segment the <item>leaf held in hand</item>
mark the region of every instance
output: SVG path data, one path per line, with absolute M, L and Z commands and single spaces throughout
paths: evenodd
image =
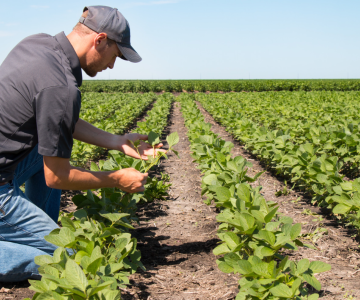
M 148 140 L 149 144 L 151 144 L 152 146 L 156 146 L 155 145 L 160 143 L 160 139 L 158 134 L 152 131 L 148 134 Z
M 166 139 L 168 143 L 170 148 L 178 143 L 179 143 L 179 137 L 177 132 L 174 132 L 169 135 L 168 135 Z

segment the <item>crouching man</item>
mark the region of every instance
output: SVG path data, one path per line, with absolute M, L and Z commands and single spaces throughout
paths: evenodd
M 128 22 L 117 9 L 103 6 L 90 6 L 85 8 L 79 22 L 68 36 L 62 32 L 54 36 L 39 34 L 25 38 L 11 51 L 0 67 L 0 282 L 10 282 L 39 277 L 34 257 L 39 255 L 52 254 L 57 247 L 45 241 L 44 236 L 57 227 L 57 222 L 60 206 L 61 189 L 76 190 L 95 189 L 105 187 L 116 187 L 130 193 L 142 192 L 148 176 L 130 168 L 112 172 L 93 172 L 71 166 L 69 162 L 74 139 L 106 148 L 119 150 L 132 157 L 139 158 L 137 153 L 131 146 L 130 140 L 146 140 L 147 136 L 136 134 L 118 136 L 103 131 L 80 119 L 81 94 L 79 88 L 82 83 L 82 70 L 91 77 L 108 68 L 112 69 L 117 58 L 134 62 L 140 62 L 141 58 L 130 44 L 130 30 Z M 143 158 L 154 154 L 152 149 L 143 141 L 139 149 Z M 25 194 L 18 188 L 25 182 Z

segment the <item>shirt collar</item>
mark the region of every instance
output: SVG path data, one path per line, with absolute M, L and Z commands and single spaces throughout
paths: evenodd
M 72 72 L 76 79 L 79 88 L 81 86 L 82 82 L 82 73 L 79 59 L 74 49 L 64 32 L 61 32 L 55 36 L 56 39 L 62 48 L 70 63 L 70 66 L 72 70 Z

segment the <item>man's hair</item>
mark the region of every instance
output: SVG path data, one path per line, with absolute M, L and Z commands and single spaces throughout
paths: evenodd
M 79 22 L 78 22 L 73 29 L 73 31 L 77 32 L 80 36 L 84 37 L 85 36 L 93 33 L 94 31 L 86 26 Z M 107 39 L 107 46 L 110 47 L 116 42 L 108 38 Z M 88 11 L 87 9 L 84 13 L 83 11 L 82 17 L 85 18 L 88 16 Z

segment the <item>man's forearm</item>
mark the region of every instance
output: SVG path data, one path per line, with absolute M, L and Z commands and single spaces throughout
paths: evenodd
M 114 172 L 95 172 L 89 171 L 79 168 L 73 167 L 69 167 L 69 169 L 64 169 L 57 172 L 56 177 L 49 169 L 45 167 L 45 176 L 47 185 L 52 188 L 68 190 L 80 190 L 95 189 L 107 187 L 116 187 L 116 180 L 113 179 Z
M 73 137 L 78 140 L 86 143 L 91 144 L 104 148 L 119 150 L 118 148 L 121 143 L 121 137 L 107 132 L 100 129 L 81 119 L 79 119 L 76 125 Z
M 103 172 L 93 172 L 71 166 L 68 159 L 55 157 L 44 156 L 44 171 L 46 183 L 49 187 L 57 189 L 74 190 L 82 190 L 103 188 L 110 187 L 116 187 L 131 193 L 144 191 L 144 185 L 146 182 L 148 174 L 143 174 L 136 170 L 131 168 L 122 169 L 117 171 Z

